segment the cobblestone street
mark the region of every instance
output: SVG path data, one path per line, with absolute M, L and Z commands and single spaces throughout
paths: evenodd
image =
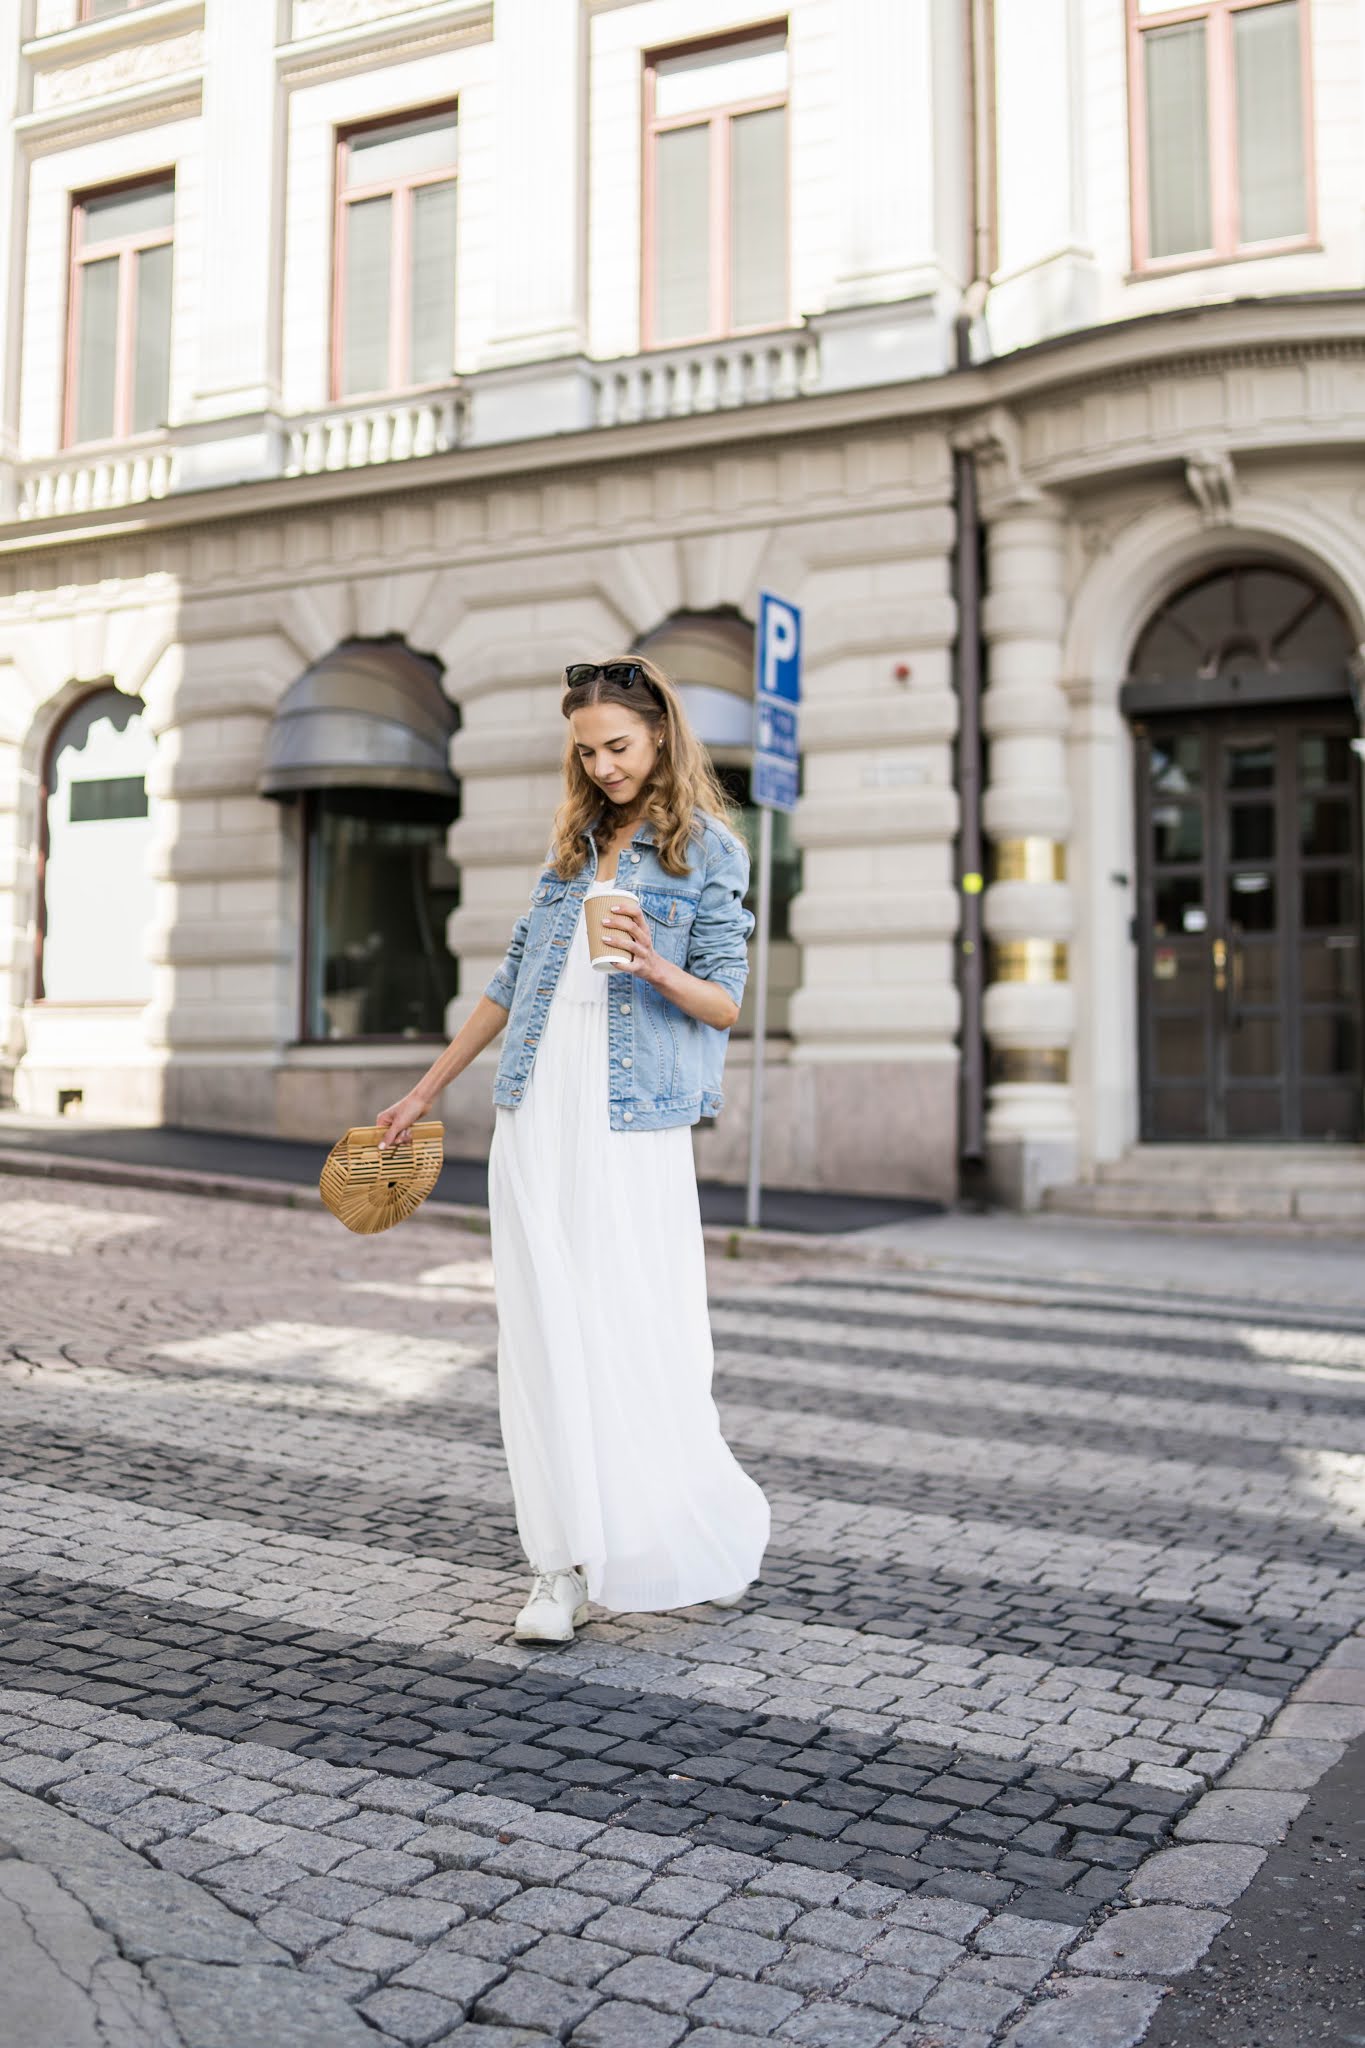
M 526 1582 L 497 1434 L 494 1313 L 486 1238 L 430 1216 L 377 1240 L 350 1240 L 325 1216 L 123 1189 L 0 1185 L 0 1298 L 5 1303 L 0 1448 L 0 1782 L 0 1836 L 21 1858 L 31 1799 L 131 1851 L 75 1892 L 138 1985 L 98 2041 L 264 2043 L 735 2048 L 766 2040 L 818 2048 L 1123 2048 L 1142 2039 L 1165 1986 L 1192 1967 L 1361 1717 L 1317 1671 L 1333 1651 L 1362 1681 L 1357 1630 L 1365 1617 L 1365 1343 L 1359 1312 L 1167 1286 L 1151 1271 L 1124 1282 L 802 1260 L 712 1265 L 718 1396 L 729 1440 L 772 1499 L 775 1532 L 762 1579 L 738 1610 L 594 1619 L 569 1648 L 525 1651 L 509 1639 Z M 179 1958 L 128 1932 L 131 1897 L 203 1903 L 206 1947 Z

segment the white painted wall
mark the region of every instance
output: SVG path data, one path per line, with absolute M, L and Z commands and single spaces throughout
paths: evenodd
M 139 707 L 122 698 L 112 715 L 103 696 L 76 710 L 55 752 L 48 808 L 49 847 L 44 888 L 46 923 L 43 957 L 44 996 L 50 1004 L 143 1002 L 151 993 L 152 971 L 145 947 L 154 893 L 147 862 L 152 835 L 151 815 L 83 820 L 72 817 L 74 783 L 147 778 L 155 746 Z
M 1360 288 L 1365 282 L 1365 7 L 1360 0 L 1302 0 L 1310 8 L 1318 230 L 1316 245 L 1293 252 L 1184 267 L 1152 277 L 1132 273 L 1127 40 L 1123 0 L 1001 0 L 996 9 L 997 146 L 999 169 L 999 264 L 988 317 L 993 346 L 1003 352 L 1097 321 L 1117 320 L 1235 298 Z

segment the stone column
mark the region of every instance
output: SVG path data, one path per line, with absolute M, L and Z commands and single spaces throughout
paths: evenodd
M 957 911 L 952 858 L 958 816 L 951 751 L 956 722 L 951 653 L 956 614 L 949 585 L 952 535 L 945 442 L 926 436 L 915 452 L 927 476 L 937 468 L 946 501 L 893 513 L 848 517 L 802 538 L 809 565 L 798 589 L 807 635 L 801 727 L 804 790 L 792 826 L 803 857 L 802 888 L 793 910 L 793 934 L 801 945 L 801 984 L 791 999 L 791 1067 L 771 1073 L 767 1141 L 775 1183 L 952 1198 L 956 1190 L 957 995 L 952 954 Z M 731 1142 L 744 1140 L 743 1116 L 730 1119 Z
M 1111 96 L 1100 115 L 1087 95 L 1083 16 L 1076 0 L 1034 0 L 1030 7 L 998 6 L 994 14 L 998 251 L 987 322 L 998 350 L 1023 345 L 1060 330 L 1086 325 L 1099 318 L 1099 280 L 1088 216 L 1085 147 L 1087 121 L 1124 122 L 1120 64 L 1113 66 Z M 1115 36 L 1121 33 L 1121 9 L 1112 21 Z M 1093 56 L 1089 76 L 1098 75 Z
M 1006 459 L 984 465 L 987 554 L 983 616 L 987 681 L 982 711 L 988 758 L 982 820 L 988 845 L 988 882 L 982 914 L 989 945 L 984 1024 L 989 1048 L 987 1138 L 991 1177 L 1002 1198 L 1019 1207 L 1034 1208 L 1046 1187 L 1075 1175 L 1078 1136 L 1069 1065 L 1075 1020 L 1068 958 L 1074 911 L 1066 872 L 1072 821 L 1066 757 L 1068 703 L 1061 681 L 1065 615 L 1065 519 L 1059 505 L 1019 483 L 1007 423 L 999 423 Z
M 198 321 L 198 355 L 189 427 L 182 455 L 182 486 L 224 484 L 277 473 L 283 184 L 283 102 L 275 70 L 276 0 L 208 0 L 205 23 L 202 226 L 199 247 L 203 301 L 213 315 Z
M 835 216 L 837 256 L 826 311 L 816 316 L 826 383 L 834 389 L 935 373 L 944 367 L 939 301 L 944 282 L 946 231 L 938 163 L 961 125 L 958 39 L 949 53 L 939 23 L 948 17 L 929 0 L 840 0 L 833 50 L 837 131 Z M 792 119 L 802 121 L 801 37 L 793 40 Z M 946 263 L 952 270 L 959 234 Z
M 22 234 L 15 231 L 25 217 L 28 170 L 26 152 L 10 130 L 0 151 L 0 522 L 14 518 L 17 500 L 14 467 L 17 456 L 23 301 L 22 278 L 25 255 Z M 18 103 L 21 64 L 18 26 L 14 24 L 0 38 L 0 105 L 8 117 L 25 110 Z
M 582 8 L 575 3 L 546 9 L 542 0 L 499 0 L 494 50 L 497 106 L 496 185 L 496 314 L 489 361 L 529 361 L 573 353 L 582 347 L 584 310 L 584 222 L 583 217 L 585 81 Z
M 539 663 L 532 649 L 518 649 L 482 674 L 464 674 L 460 694 L 462 726 L 452 741 L 451 762 L 461 781 L 462 815 L 448 833 L 448 851 L 461 870 L 461 903 L 448 922 L 447 945 L 460 964 L 460 993 L 447 1012 L 447 1029 L 455 1034 L 504 956 L 516 920 L 528 906 L 531 886 L 543 863 L 552 818 L 562 794 L 563 723 L 558 713 L 560 689 L 549 648 Z M 492 1128 L 491 1085 L 501 1047 L 500 1040 L 483 1059 L 486 1075 L 453 1088 L 444 1104 L 448 1150 L 486 1145 Z
M 32 957 L 32 905 L 36 812 L 34 779 L 24 760 L 25 739 L 32 743 L 29 728 L 34 708 L 16 670 L 0 657 L 0 1103 L 11 1096 L 14 1067 L 22 1052 L 22 1007 L 29 989 L 25 970 Z
M 266 634 L 221 642 L 192 643 L 183 650 L 179 674 L 160 672 L 147 692 L 147 711 L 159 739 L 154 780 L 158 826 L 152 857 L 158 897 L 149 942 L 155 983 L 147 1014 L 147 1039 L 166 1058 L 166 1119 L 206 1127 L 275 1129 L 275 1070 L 281 1045 L 296 1035 L 297 834 L 288 809 L 256 794 L 265 737 L 277 699 L 298 665 L 285 644 Z

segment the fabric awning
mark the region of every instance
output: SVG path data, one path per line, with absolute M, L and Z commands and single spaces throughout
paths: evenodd
M 263 796 L 285 798 L 305 791 L 333 788 L 406 790 L 457 799 L 459 789 L 449 767 L 449 742 L 457 723 L 456 711 L 442 688 L 440 666 L 397 641 L 347 640 L 308 669 L 285 691 L 270 729 L 258 789 Z
M 636 642 L 634 651 L 649 656 L 678 687 L 695 732 L 705 745 L 715 748 L 744 748 L 752 745 L 753 717 L 754 628 L 736 613 L 678 614 Z

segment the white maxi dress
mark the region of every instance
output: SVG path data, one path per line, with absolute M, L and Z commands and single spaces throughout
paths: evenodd
M 501 1424 L 522 1544 L 536 1569 L 583 1568 L 591 1600 L 616 1611 L 660 1611 L 737 1593 L 756 1578 L 769 1533 L 768 1501 L 725 1444 L 711 1392 L 713 1358 L 703 1246 L 690 1128 L 614 1133 L 608 1123 L 608 1001 L 633 1001 L 632 985 L 592 968 L 581 912 L 522 1101 L 516 1108 L 498 1107 L 489 1165 L 492 1245 L 500 1333 L 498 1359 Z

